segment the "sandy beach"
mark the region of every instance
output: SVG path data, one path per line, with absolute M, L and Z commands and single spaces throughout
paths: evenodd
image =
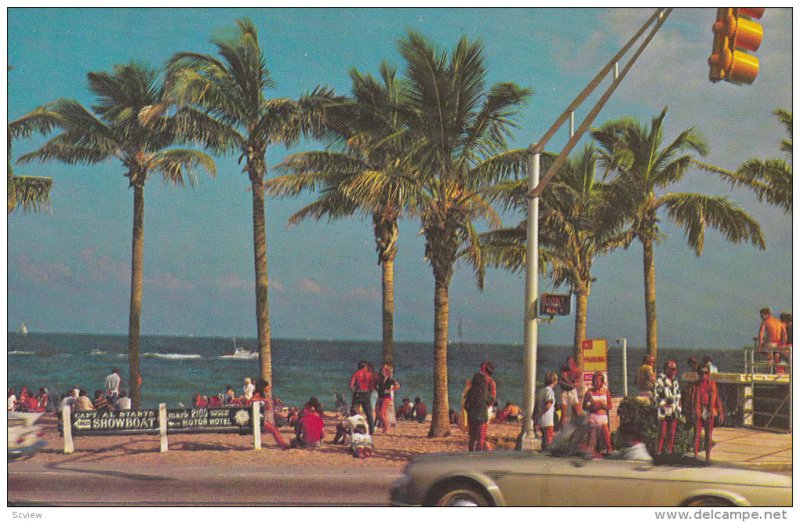
M 74 437 L 75 452 L 71 454 L 64 454 L 64 442 L 58 432 L 55 414 L 49 413 L 38 421 L 43 428 L 47 446 L 31 459 L 37 462 L 130 463 L 161 465 L 186 465 L 195 463 L 240 465 L 249 463 L 265 465 L 308 466 L 346 465 L 355 462 L 362 466 L 401 468 L 416 455 L 438 452 L 466 452 L 467 436 L 453 425 L 450 437 L 428 438 L 430 422 L 399 421 L 398 426 L 385 435 L 378 429 L 373 438 L 375 450 L 372 457 L 364 460 L 354 459 L 346 446 L 332 444 L 338 419 L 336 414 L 325 411 L 325 434 L 323 447 L 314 450 L 298 449 L 280 450 L 269 433 L 262 432 L 262 450 L 253 450 L 253 437 L 234 434 L 169 434 L 169 452 L 160 453 L 158 435 L 104 436 Z M 521 428 L 520 423 L 490 424 L 487 439 L 494 448 L 512 449 Z M 283 427 L 278 429 L 287 443 L 293 436 L 293 428 Z

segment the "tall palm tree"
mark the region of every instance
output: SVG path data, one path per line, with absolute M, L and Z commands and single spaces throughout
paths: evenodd
M 477 270 L 480 284 L 484 266 L 474 220 L 486 219 L 491 227 L 500 226 L 500 219 L 480 192 L 509 174 L 509 156 L 506 140 L 515 124 L 518 109 L 532 93 L 512 83 L 499 83 L 487 88 L 483 49 L 481 43 L 462 37 L 451 52 L 437 52 L 425 38 L 416 32 L 411 32 L 399 41 L 399 51 L 405 63 L 404 75 L 407 88 L 407 100 L 404 105 L 403 116 L 407 130 L 406 160 L 410 166 L 405 172 L 413 172 L 416 188 L 412 199 L 425 237 L 425 254 L 434 275 L 434 389 L 430 437 L 446 436 L 450 433 L 447 362 L 449 307 L 449 286 L 457 257 L 463 252 Z M 517 161 L 526 152 L 517 150 Z
M 50 205 L 49 193 L 52 186 L 52 178 L 46 177 L 22 175 L 15 175 L 12 166 L 12 146 L 13 140 L 22 137 L 29 138 L 33 133 L 48 134 L 53 128 L 53 124 L 58 118 L 57 114 L 49 113 L 45 108 L 39 108 L 34 111 L 9 123 L 7 131 L 7 212 L 11 213 L 20 207 L 23 211 L 32 211 L 36 212 L 48 210 Z
M 332 91 L 319 89 L 297 101 L 281 98 L 266 99 L 265 90 L 274 87 L 258 38 L 256 27 L 249 19 L 239 19 L 234 34 L 211 39 L 221 57 L 190 52 L 178 52 L 168 61 L 168 100 L 183 108 L 194 105 L 202 109 L 206 117 L 200 124 L 195 118 L 190 121 L 191 130 L 202 133 L 205 144 L 216 152 L 240 151 L 240 157 L 251 184 L 257 330 L 261 379 L 272 383 L 271 339 L 269 318 L 268 289 L 269 284 L 267 259 L 265 213 L 266 150 L 270 145 L 281 144 L 289 145 L 297 141 L 301 135 L 315 129 L 314 122 L 320 120 L 323 108 L 332 99 Z M 153 110 L 154 115 L 167 108 L 163 106 Z M 271 412 L 269 408 L 266 415 L 271 419 Z
M 88 74 L 89 90 L 97 96 L 97 103 L 88 110 L 75 100 L 61 99 L 46 106 L 44 110 L 58 116 L 48 120 L 62 131 L 39 149 L 23 156 L 19 161 L 43 160 L 55 160 L 70 164 L 94 164 L 110 159 L 118 159 L 126 170 L 124 174 L 133 190 L 133 209 L 131 286 L 128 351 L 131 397 L 134 407 L 139 407 L 141 400 L 140 354 L 139 350 L 143 268 L 144 222 L 144 185 L 151 174 L 160 172 L 165 182 L 182 187 L 187 181 L 194 185 L 197 179 L 196 168 L 203 168 L 213 176 L 217 173 L 213 160 L 204 153 L 190 149 L 168 148 L 181 139 L 174 122 L 169 119 L 163 119 L 152 125 L 143 125 L 138 114 L 147 107 L 161 102 L 164 88 L 158 81 L 158 74 L 155 69 L 133 62 L 126 65 L 116 65 L 112 72 L 92 72 Z M 39 117 L 48 122 L 46 114 Z
M 292 155 L 279 165 L 278 169 L 291 173 L 267 181 L 267 192 L 280 196 L 294 196 L 305 190 L 317 190 L 319 198 L 290 217 L 290 225 L 308 217 L 335 219 L 357 213 L 372 219 L 378 262 L 382 269 L 382 326 L 383 364 L 394 364 L 393 342 L 394 322 L 394 261 L 397 253 L 398 221 L 407 203 L 406 178 L 391 175 L 401 167 L 397 160 L 402 156 L 401 137 L 404 133 L 399 116 L 400 106 L 403 101 L 402 89 L 394 68 L 383 62 L 380 68 L 380 80 L 351 69 L 352 99 L 327 113 L 325 126 L 332 135 L 333 143 L 326 151 L 311 151 Z M 353 199 L 354 186 L 366 200 Z
M 596 179 L 596 155 L 593 145 L 587 145 L 581 153 L 566 160 L 540 200 L 540 259 L 542 267 L 550 266 L 550 276 L 556 288 L 566 283 L 576 298 L 574 338 L 574 354 L 579 366 L 583 366 L 581 345 L 586 336 L 589 297 L 592 284 L 596 279 L 591 272 L 595 258 L 627 244 L 631 238 L 621 230 L 622 221 L 615 212 L 609 211 L 609 202 L 605 184 Z M 526 220 L 516 227 L 487 232 L 480 236 L 487 265 L 518 271 L 525 269 L 526 256 L 527 224 Z M 527 205 L 527 179 L 498 184 L 492 191 L 491 200 L 499 199 L 509 208 L 524 211 Z
M 728 241 L 735 243 L 748 241 L 762 249 L 766 248 L 759 224 L 738 206 L 723 196 L 714 196 L 696 193 L 667 192 L 668 188 L 682 179 L 696 160 L 692 153 L 706 155 L 705 141 L 691 128 L 683 131 L 670 143 L 664 146 L 663 124 L 667 111 L 666 107 L 659 115 L 653 118 L 649 127 L 644 126 L 634 119 L 628 118 L 607 122 L 591 134 L 601 147 L 601 161 L 608 171 L 615 171 L 618 175 L 608 184 L 614 200 L 613 206 L 630 221 L 630 234 L 643 245 L 643 258 L 646 320 L 648 353 L 656 357 L 658 348 L 657 335 L 655 267 L 654 246 L 661 238 L 659 211 L 664 210 L 673 222 L 684 229 L 688 245 L 699 257 L 703 252 L 705 230 L 707 225 L 721 232 Z

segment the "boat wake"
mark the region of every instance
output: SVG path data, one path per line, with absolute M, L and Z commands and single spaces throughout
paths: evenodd
M 176 360 L 183 359 L 200 359 L 203 357 L 199 354 L 191 354 L 169 353 L 145 353 L 142 357 L 150 357 Z
M 8 355 L 36 355 L 36 352 L 32 351 L 13 350 L 15 351 L 12 351 L 8 352 Z

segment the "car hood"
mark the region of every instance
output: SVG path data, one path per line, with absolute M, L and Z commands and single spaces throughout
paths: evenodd
M 428 454 L 419 456 L 413 459 L 407 471 L 424 471 L 436 475 L 457 472 L 499 472 L 520 466 L 530 467 L 547 466 L 557 463 L 570 462 L 576 468 L 581 468 L 592 460 L 574 456 L 557 457 L 529 450 L 501 450 L 488 452 L 457 452 Z M 670 481 L 714 482 L 718 484 L 755 485 L 767 487 L 791 487 L 792 483 L 791 477 L 734 465 L 684 466 L 655 465 L 641 461 L 602 459 L 603 463 L 620 470 L 655 471 L 649 478 Z

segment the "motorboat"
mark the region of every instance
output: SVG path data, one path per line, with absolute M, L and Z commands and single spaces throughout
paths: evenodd
M 236 338 L 234 338 L 234 352 L 220 356 L 223 358 L 240 359 L 253 359 L 258 358 L 259 355 L 258 352 L 252 352 L 243 347 L 237 346 L 236 342 Z

